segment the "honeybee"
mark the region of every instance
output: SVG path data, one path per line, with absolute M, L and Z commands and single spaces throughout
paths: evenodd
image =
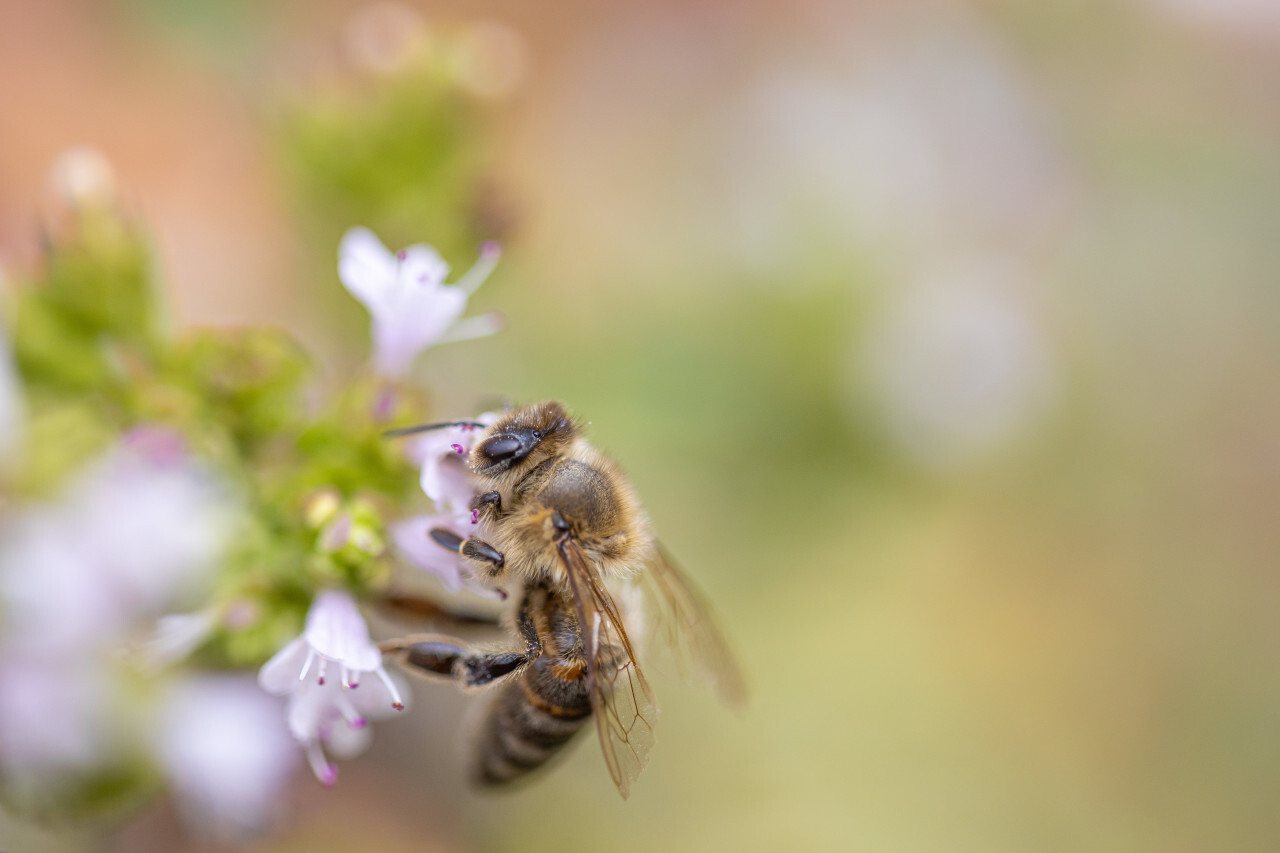
M 624 799 L 648 760 L 658 708 L 631 639 L 643 620 L 655 639 L 671 646 L 732 706 L 745 700 L 742 676 L 703 599 L 656 541 L 632 488 L 613 463 L 591 447 L 561 403 L 550 401 L 508 411 L 479 435 L 465 461 L 482 489 L 471 505 L 478 535 L 464 538 L 443 527 L 429 533 L 438 546 L 456 552 L 476 578 L 520 590 L 509 625 L 521 647 L 509 652 L 485 653 L 444 635 L 413 635 L 381 644 L 384 651 L 411 672 L 447 677 L 470 688 L 501 682 L 481 727 L 475 755 L 474 780 L 481 785 L 500 785 L 522 777 L 555 756 L 593 717 L 609 774 Z M 643 612 L 620 609 L 608 585 L 642 590 Z M 446 425 L 428 425 L 394 432 L 404 434 Z

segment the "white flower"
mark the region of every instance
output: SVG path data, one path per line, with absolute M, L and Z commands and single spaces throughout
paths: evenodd
M 999 446 L 1034 421 L 1052 398 L 1055 381 L 1053 355 L 1026 294 L 1031 289 L 1021 272 L 1010 263 L 990 262 L 947 266 L 898 294 L 866 341 L 858 359 L 870 381 L 870 389 L 893 438 L 918 461 L 931 466 L 946 467 Z
M 288 696 L 287 719 L 291 733 L 302 744 L 313 770 L 323 784 L 333 784 L 337 770 L 326 760 L 323 745 L 341 758 L 354 753 L 367 744 L 369 734 L 362 731 L 367 721 L 406 708 L 402 692 L 383 667 L 381 652 L 369 638 L 368 628 L 353 598 L 343 591 L 322 591 L 312 603 L 303 635 L 286 645 L 259 670 L 259 684 L 270 693 Z M 362 672 L 375 674 L 381 686 L 357 692 Z M 337 680 L 328 676 L 329 665 L 336 664 L 340 672 Z
M 64 774 L 87 770 L 106 761 L 118 734 L 111 699 L 112 686 L 109 672 L 91 654 L 82 659 L 61 659 L 13 652 L 0 655 L 0 682 L 6 686 L 0 693 L 0 775 L 41 787 Z
M 419 243 L 392 254 L 368 228 L 351 228 L 342 239 L 339 252 L 339 276 L 349 292 L 365 306 L 372 316 L 375 370 L 390 379 L 402 377 L 420 352 L 432 345 L 484 336 L 500 330 L 500 316 L 491 314 L 460 320 L 469 296 L 482 284 L 495 266 L 500 253 L 496 243 L 484 243 L 478 262 L 453 286 L 443 283 L 450 268 L 433 248 Z
M 211 636 L 218 623 L 217 614 L 213 608 L 194 612 L 167 614 L 157 619 L 154 632 L 146 640 L 139 651 L 141 663 L 146 670 L 155 672 L 186 658 Z
M 173 785 L 180 811 L 188 823 L 205 832 L 232 840 L 267 829 L 277 798 L 296 765 L 297 755 L 289 733 L 280 717 L 278 703 L 258 690 L 249 678 L 221 675 L 192 677 L 178 683 L 162 697 L 154 747 L 158 759 Z
M 231 515 L 226 496 L 205 471 L 188 458 L 176 437 L 156 431 L 133 434 L 79 477 L 60 501 L 18 513 L 0 536 L 0 602 L 5 614 L 4 629 L 9 641 L 28 649 L 60 649 L 79 655 L 87 642 L 99 647 L 123 640 L 123 634 L 141 619 L 165 611 L 182 595 L 202 586 L 226 542 Z
M 6 340 L 0 334 L 0 462 L 17 449 L 25 418 L 25 407 L 22 399 L 20 382 L 11 360 Z
M 456 591 L 463 588 L 489 598 L 502 598 L 504 593 L 480 583 L 466 570 L 459 556 L 436 543 L 430 537 L 430 531 L 435 528 L 446 528 L 463 538 L 469 535 L 480 535 L 470 523 L 471 513 L 415 516 L 396 523 L 390 527 L 391 537 L 397 552 L 416 568 L 436 576 L 449 590 Z
M 423 491 L 435 504 L 439 512 L 449 514 L 470 513 L 470 504 L 477 492 L 477 480 L 466 464 L 467 457 L 483 429 L 469 424 L 458 426 L 444 427 L 428 431 L 415 438 L 409 443 L 408 452 L 411 458 L 422 466 L 420 480 Z M 493 412 L 479 415 L 475 422 L 487 426 L 498 418 Z
M 372 721 L 389 717 L 407 706 L 398 700 L 400 693 L 389 677 L 386 683 L 397 701 L 393 706 L 379 690 L 345 690 L 337 681 L 327 680 L 323 684 L 309 679 L 290 695 L 287 712 L 288 730 L 302 746 L 310 767 L 322 784 L 331 785 L 336 781 L 337 769 L 328 761 L 327 754 L 344 759 L 356 756 L 366 748 L 373 738 L 366 724 Z

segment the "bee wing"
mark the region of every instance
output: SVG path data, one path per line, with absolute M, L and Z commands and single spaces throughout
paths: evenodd
M 587 675 L 593 712 L 605 761 L 613 781 L 625 800 L 631 784 L 645 767 L 655 739 L 653 728 L 659 710 L 638 662 L 616 605 L 594 565 L 572 539 L 565 539 L 556 546 L 573 593 L 581 627 L 587 662 Z
M 745 681 L 740 668 L 703 595 L 680 569 L 663 546 L 657 543 L 655 556 L 640 575 L 640 586 L 643 592 L 645 612 L 652 627 L 652 636 L 662 645 L 673 651 L 678 665 L 687 677 L 711 685 L 725 704 L 737 708 L 745 706 L 747 695 Z

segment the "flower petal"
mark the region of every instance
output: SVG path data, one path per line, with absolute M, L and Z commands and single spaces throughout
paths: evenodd
M 308 613 L 304 636 L 308 644 L 319 654 L 352 670 L 371 671 L 381 666 L 381 653 L 370 639 L 367 625 L 354 600 L 349 594 L 335 590 L 325 590 L 317 595 Z
M 460 536 L 477 535 L 476 529 L 469 523 L 469 515 L 443 514 L 416 516 L 400 521 L 391 527 L 392 541 L 398 553 L 414 567 L 435 576 L 452 592 L 462 588 L 481 596 L 495 599 L 503 597 L 498 590 L 485 586 L 469 574 L 460 557 L 431 540 L 429 534 L 431 529 L 441 527 L 451 530 Z
M 469 297 L 485 282 L 496 266 L 501 254 L 501 249 L 495 241 L 488 241 L 481 246 L 479 258 L 469 271 L 462 276 L 455 286 Z
M 282 648 L 260 668 L 258 676 L 259 685 L 267 692 L 277 695 L 284 695 L 294 692 L 300 685 L 300 676 L 311 649 L 304 637 L 298 637 Z
M 394 377 L 403 375 L 420 352 L 437 341 L 445 331 L 461 316 L 466 306 L 466 296 L 455 288 L 442 285 L 421 285 L 414 289 L 397 295 L 389 303 L 394 305 L 394 310 L 388 313 L 374 316 L 373 331 L 376 369 L 383 375 Z
M 397 283 L 398 269 L 397 261 L 376 236 L 366 228 L 356 227 L 348 230 L 342 239 L 339 249 L 339 276 L 347 290 L 372 313 L 376 315 L 385 311 L 388 297 L 392 294 Z
M 323 743 L 326 749 L 333 757 L 345 759 L 354 757 L 367 749 L 372 740 L 372 729 L 366 725 L 355 726 L 345 720 L 337 720 L 328 728 Z
M 156 737 L 157 756 L 173 783 L 183 818 L 199 830 L 232 839 L 264 830 L 271 819 L 276 800 L 296 764 L 299 756 L 280 718 L 278 702 L 260 693 L 241 677 L 219 675 L 189 678 L 179 683 L 166 695 Z
M 400 286 L 407 291 L 411 291 L 415 288 L 424 286 L 435 287 L 443 284 L 450 268 L 435 249 L 424 244 L 415 244 L 403 250 L 397 257 L 400 261 L 399 276 Z
M 506 324 L 503 315 L 496 312 L 458 320 L 437 339 L 436 344 L 458 342 L 491 335 L 503 330 Z

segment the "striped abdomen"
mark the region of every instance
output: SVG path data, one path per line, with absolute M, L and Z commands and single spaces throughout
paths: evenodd
M 537 658 L 520 676 L 501 686 L 481 730 L 476 777 L 479 784 L 496 785 L 512 781 L 539 767 L 556 754 L 588 721 L 592 712 L 584 667 L 547 656 Z

